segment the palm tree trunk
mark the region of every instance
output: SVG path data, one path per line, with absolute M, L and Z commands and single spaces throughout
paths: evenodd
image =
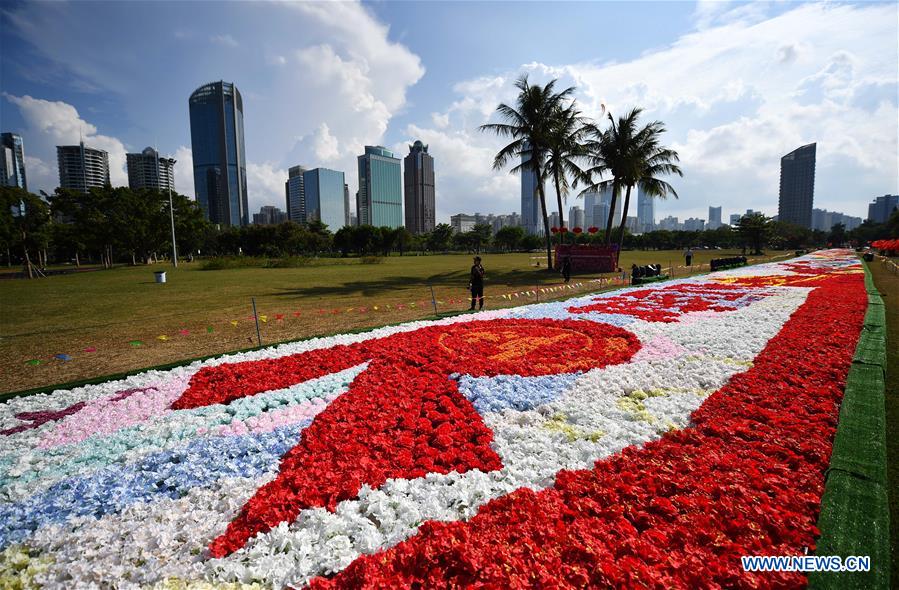
M 612 187 L 612 198 L 610 204 L 610 210 L 608 216 L 606 227 L 606 233 L 605 238 L 606 246 L 611 246 L 611 237 L 616 203 L 619 190 L 618 180 L 614 179 Z
M 538 180 L 538 195 L 540 202 L 544 224 L 547 258 L 547 271 L 553 271 L 552 243 L 552 235 L 550 230 L 549 221 L 545 200 L 545 194 L 543 182 Z M 540 179 L 539 173 L 535 176 Z
M 561 193 L 560 188 L 560 182 L 558 172 L 554 176 L 554 180 L 557 198 L 558 208 L 559 214 L 560 228 L 565 226 L 563 211 L 563 205 Z
M 631 185 L 627 185 L 626 193 L 623 208 L 623 212 L 622 219 L 620 227 L 618 245 L 619 243 L 619 253 L 623 244 L 624 233 L 626 225 L 627 215 L 629 207 L 629 200 L 631 192 Z

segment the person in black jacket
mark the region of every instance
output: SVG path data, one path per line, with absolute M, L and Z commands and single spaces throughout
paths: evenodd
M 483 283 L 485 271 L 481 263 L 481 257 L 475 256 L 474 261 L 471 271 L 469 286 L 471 293 L 471 306 L 469 311 L 474 311 L 476 303 L 478 303 L 478 309 L 483 309 L 484 302 L 483 287 Z
M 570 257 L 566 256 L 563 260 L 562 267 L 562 273 L 565 283 L 569 283 L 571 276 L 571 261 Z

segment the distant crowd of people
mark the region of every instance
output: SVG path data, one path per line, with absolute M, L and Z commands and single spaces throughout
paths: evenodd
M 748 262 L 746 256 L 739 256 L 737 257 L 733 257 L 714 259 L 710 260 L 710 270 L 714 271 L 720 268 L 744 265 Z
M 662 270 L 662 266 L 659 264 L 652 264 L 639 266 L 634 263 L 631 268 L 631 274 L 632 278 L 648 278 L 661 276 Z

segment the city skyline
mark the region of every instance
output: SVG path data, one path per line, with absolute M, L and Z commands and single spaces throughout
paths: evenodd
M 731 6 L 723 3 L 665 4 L 644 20 L 639 35 L 616 31 L 590 48 L 557 42 L 560 34 L 536 35 L 537 45 L 523 43 L 528 31 L 504 31 L 501 9 L 488 5 L 441 6 L 343 3 L 329 12 L 315 4 L 263 5 L 220 4 L 213 20 L 204 19 L 209 4 L 111 5 L 99 15 L 85 6 L 24 3 L 3 11 L 4 71 L 2 129 L 24 136 L 32 191 L 55 189 L 54 145 L 74 145 L 82 133 L 86 144 L 109 152 L 112 184 L 126 185 L 125 155 L 149 144 L 178 161 L 175 185 L 191 195 L 190 133 L 184 97 L 206 80 L 225 78 L 242 87 L 247 113 L 247 185 L 251 211 L 266 203 L 280 203 L 288 167 L 306 161 L 346 172 L 351 196 L 357 189 L 353 163 L 365 144 L 380 144 L 397 153 L 416 138 L 444 155 L 437 184 L 437 220 L 445 222 L 454 210 L 510 210 L 521 199 L 517 177 L 491 167 L 498 140 L 476 132 L 499 101 L 509 101 L 515 76 L 528 72 L 536 82 L 559 76 L 562 87 L 577 81 L 579 105 L 596 119 L 602 103 L 616 115 L 633 106 L 644 106 L 647 118 L 661 118 L 669 129 L 666 139 L 680 153 L 686 176 L 674 183 L 682 199 L 656 202 L 657 215 L 702 216 L 710 202 L 738 201 L 772 216 L 777 210 L 778 157 L 802 143 L 818 142 L 818 187 L 814 206 L 862 217 L 873 196 L 898 192 L 895 136 L 897 7 L 885 4 L 824 4 Z M 609 3 L 570 5 L 565 21 L 585 34 L 596 17 L 637 18 L 639 7 Z M 522 5 L 523 27 L 546 29 L 562 17 L 543 4 Z M 484 25 L 471 33 L 470 53 L 450 59 L 446 47 L 455 47 L 453 29 L 474 19 Z M 443 24 L 426 34 L 413 25 L 427 16 Z M 127 67 L 140 54 L 165 67 Z M 101 48 L 77 41 L 101 35 L 108 38 Z M 264 44 L 251 43 L 258 31 L 272 29 Z M 304 96 L 304 109 L 293 109 L 293 96 Z M 311 23 L 297 36 L 295 23 Z M 548 206 L 554 199 L 553 187 L 547 186 Z M 170 22 L 189 23 L 172 30 Z

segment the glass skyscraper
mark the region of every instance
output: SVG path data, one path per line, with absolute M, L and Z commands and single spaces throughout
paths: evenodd
M 2 133 L 0 136 L 0 156 L 2 156 L 2 161 L 0 161 L 0 184 L 7 186 L 12 186 L 21 188 L 27 191 L 27 180 L 25 171 L 24 150 L 24 142 L 20 135 L 13 133 Z
M 641 185 L 636 186 L 638 192 L 637 199 L 637 230 L 639 233 L 650 232 L 654 230 L 654 200 L 652 196 L 646 194 Z
M 303 173 L 305 196 L 306 218 L 307 223 L 314 220 L 323 222 L 331 231 L 336 231 L 344 226 L 346 222 L 345 199 L 345 180 L 343 172 L 322 168 L 316 168 Z
M 542 213 L 539 200 L 536 177 L 533 171 L 527 168 L 522 168 L 520 173 L 521 177 L 521 222 L 523 228 L 527 234 L 540 235 L 544 234 L 544 228 L 542 220 Z M 521 163 L 524 164 L 530 160 L 530 152 L 526 151 L 521 154 Z M 526 143 L 524 150 L 529 149 Z
M 307 170 L 301 166 L 294 166 L 289 168 L 288 173 L 288 179 L 285 185 L 286 209 L 288 220 L 298 223 L 306 223 L 306 210 L 303 173 Z
M 203 85 L 191 94 L 189 101 L 194 178 L 196 197 L 210 222 L 227 226 L 247 225 L 249 221 L 247 197 L 242 96 L 235 85 L 224 81 Z
M 779 222 L 787 222 L 806 228 L 811 228 L 814 192 L 816 154 L 816 144 L 812 143 L 801 147 L 782 157 L 781 163 L 778 217 Z
M 415 234 L 427 233 L 433 230 L 435 226 L 435 185 L 434 162 L 433 158 L 428 152 L 428 146 L 417 140 L 410 148 L 409 154 L 404 158 L 405 220 L 406 229 Z
M 358 166 L 359 188 L 357 200 L 358 225 L 384 226 L 394 228 L 403 227 L 402 185 L 400 160 L 391 152 L 382 146 L 365 146 L 365 154 L 358 156 Z

